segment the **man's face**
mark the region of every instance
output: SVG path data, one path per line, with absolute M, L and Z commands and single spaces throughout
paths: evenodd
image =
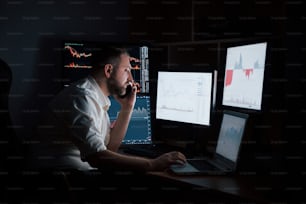
M 125 94 L 126 88 L 129 83 L 133 81 L 133 78 L 131 74 L 131 68 L 130 59 L 129 55 L 125 54 L 122 54 L 120 63 L 117 66 L 119 67 L 114 67 L 109 79 L 107 80 L 108 86 L 109 91 L 111 95 L 119 95 L 117 96 L 123 95 Z

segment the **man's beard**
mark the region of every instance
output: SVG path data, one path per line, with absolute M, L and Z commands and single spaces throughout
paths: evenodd
M 124 94 L 125 94 L 125 87 L 122 87 L 115 78 L 115 76 L 114 78 L 115 73 L 112 73 L 110 77 L 107 81 L 107 85 L 110 93 L 110 95 L 115 95 L 120 96 Z

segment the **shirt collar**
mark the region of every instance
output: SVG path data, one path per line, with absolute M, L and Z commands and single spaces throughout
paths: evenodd
M 91 76 L 89 74 L 88 79 L 89 81 L 97 91 L 98 96 L 102 103 L 102 106 L 105 111 L 109 111 L 108 110 L 111 104 L 110 99 L 103 93 L 95 79 Z

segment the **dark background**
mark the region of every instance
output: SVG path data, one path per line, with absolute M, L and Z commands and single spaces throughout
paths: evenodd
M 10 156 L 8 160 L 24 160 L 26 156 L 26 145 L 36 143 L 32 138 L 37 127 L 41 110 L 61 87 L 62 83 L 61 53 L 63 40 L 79 40 L 99 42 L 147 42 L 152 45 L 150 63 L 150 78 L 153 88 L 156 81 L 156 69 L 163 68 L 174 70 L 184 65 L 200 70 L 218 69 L 218 86 L 223 85 L 226 46 L 267 40 L 268 44 L 263 101 L 263 110 L 259 112 L 249 111 L 250 117 L 246 136 L 242 147 L 241 172 L 262 173 L 269 175 L 292 175 L 305 177 L 305 170 L 302 165 L 305 161 L 305 118 L 306 112 L 305 103 L 305 34 L 302 29 L 305 25 L 305 3 L 301 1 L 288 1 L 284 0 L 272 1 L 162 1 L 155 0 L 93 1 L 15 1 L 9 0 L 0 2 L 0 56 L 9 66 L 12 72 L 12 84 L 10 92 L 8 108 L 12 123 L 10 127 L 14 132 L 22 153 L 17 156 Z M 217 116 L 211 128 L 196 128 L 191 131 L 197 135 L 204 131 L 205 135 L 196 139 L 204 145 L 214 146 L 215 136 L 219 125 Z M 221 96 L 219 91 L 216 110 L 214 114 L 218 116 L 223 108 L 220 103 Z M 162 127 L 170 134 L 176 128 Z

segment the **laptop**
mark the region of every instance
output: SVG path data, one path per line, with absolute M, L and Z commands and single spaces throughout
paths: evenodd
M 248 118 L 248 114 L 232 111 L 224 110 L 219 133 L 216 149 L 213 157 L 209 158 L 203 158 L 187 159 L 187 164 L 183 165 L 176 164 L 171 166 L 169 170 L 173 173 L 179 175 L 198 175 L 196 174 L 220 175 L 234 173 L 236 170 L 237 163 L 239 155 L 239 151 L 245 130 L 246 124 Z
M 142 94 L 136 94 L 136 100 L 130 122 L 127 131 L 126 135 L 122 142 L 121 148 L 120 149 L 124 152 L 130 154 L 152 158 L 154 158 L 166 152 L 173 150 L 170 146 L 161 143 L 153 142 L 152 137 L 152 132 L 151 109 L 151 100 L 150 95 Z M 111 123 L 114 123 L 119 113 L 120 109 L 120 105 L 114 98 L 110 97 L 111 102 L 111 106 L 108 112 L 110 119 Z

